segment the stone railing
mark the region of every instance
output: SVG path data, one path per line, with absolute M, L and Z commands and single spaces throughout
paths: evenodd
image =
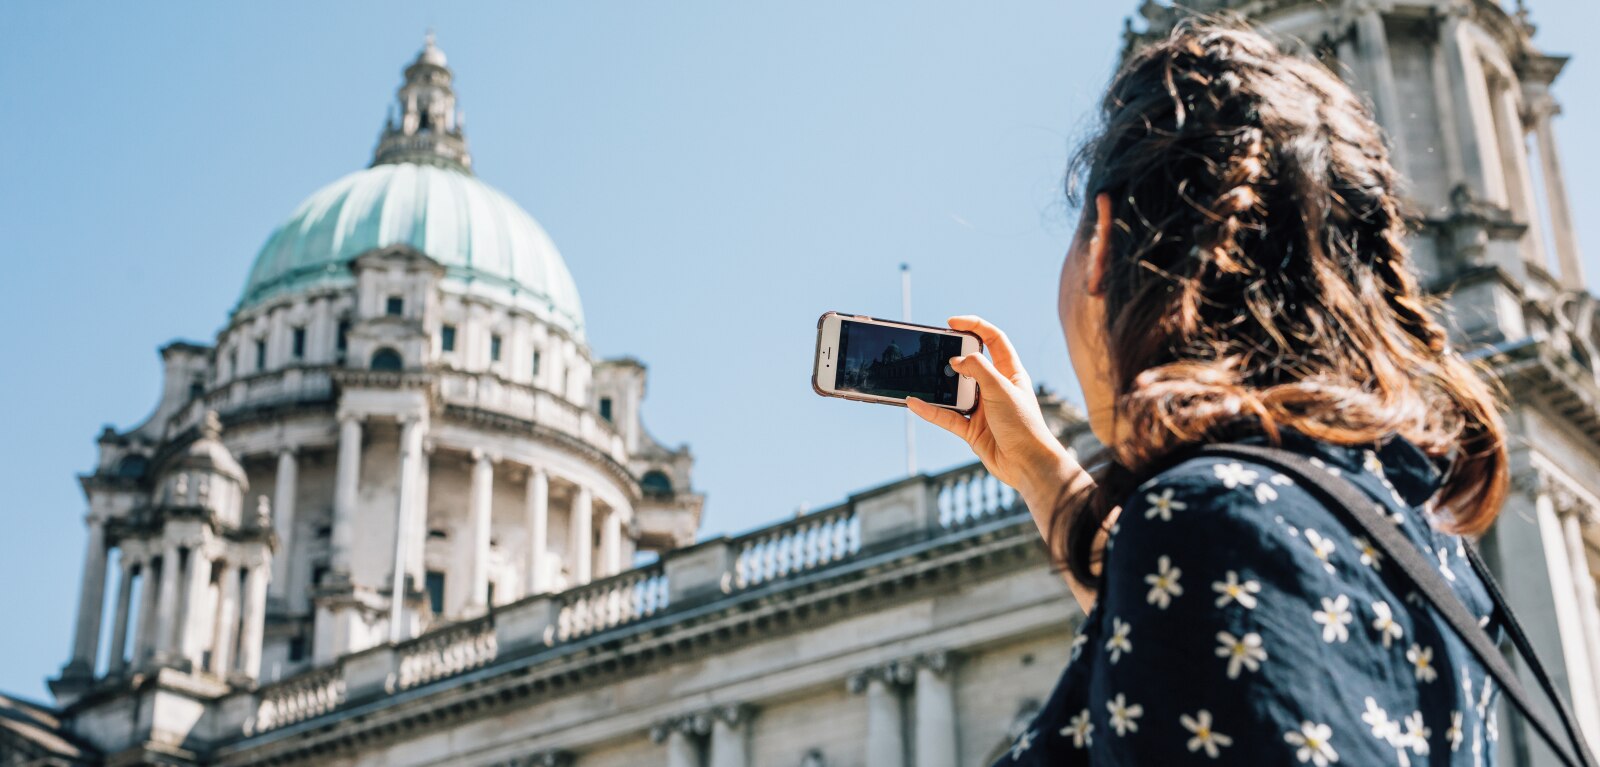
M 343 665 L 315 670 L 263 688 L 256 693 L 259 699 L 254 715 L 244 722 L 242 730 L 247 737 L 255 733 L 265 732 L 318 716 L 336 709 L 345 701 L 346 691 Z
M 396 646 L 397 669 L 385 689 L 391 692 L 404 690 L 487 665 L 497 657 L 498 645 L 492 620 L 487 617 L 450 625 L 438 631 L 430 632 L 416 639 Z
M 574 436 L 614 457 L 621 456 L 621 438 L 609 423 L 592 412 L 548 390 L 503 379 L 493 375 L 444 370 L 438 376 L 440 397 L 448 404 L 494 412 L 537 424 Z
M 557 612 L 555 621 L 547 633 L 547 643 L 565 642 L 627 624 L 660 612 L 667 607 L 669 600 L 666 577 L 662 564 L 658 562 L 568 590 L 557 596 Z
M 250 692 L 235 692 L 216 731 L 249 737 L 322 715 L 345 705 L 427 685 L 505 660 L 540 653 L 652 620 L 670 620 L 676 612 L 783 586 L 787 579 L 821 573 L 916 546 L 935 545 L 942 539 L 956 540 L 988 522 L 1001 526 L 1018 522 L 1016 496 L 975 463 L 936 475 L 912 477 L 858 494 L 844 503 L 734 537 L 722 536 L 667 553 L 660 561 L 557 593 L 534 595 L 493 609 L 487 616 L 438 628 L 412 640 L 381 645 L 341 657 L 335 663 Z
M 191 400 L 168 421 L 168 435 L 175 435 L 199 424 L 208 410 L 214 410 L 224 415 L 239 409 L 305 402 L 320 402 L 332 398 L 332 368 L 320 366 L 297 366 L 236 379 Z
M 797 573 L 824 567 L 853 555 L 860 549 L 859 527 L 853 505 L 847 504 L 810 514 L 740 536 L 730 543 L 736 552 L 731 585 L 733 589 L 743 589 Z

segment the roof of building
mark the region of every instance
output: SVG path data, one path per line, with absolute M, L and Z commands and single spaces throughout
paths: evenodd
M 9 740 L 13 749 L 25 752 L 26 758 L 39 759 L 53 758 L 52 763 L 64 763 L 74 764 L 98 761 L 99 755 L 94 749 L 63 729 L 58 712 L 51 707 L 0 693 L 0 740 Z

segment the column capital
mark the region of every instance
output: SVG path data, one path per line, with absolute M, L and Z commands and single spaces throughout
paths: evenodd
M 878 681 L 890 686 L 907 685 L 915 680 L 918 659 L 914 657 L 906 657 L 885 662 L 854 672 L 846 678 L 847 688 L 852 694 L 859 694 L 867 690 L 871 682 Z
M 711 718 L 706 711 L 673 716 L 659 721 L 651 726 L 649 731 L 652 742 L 659 743 L 665 742 L 673 732 L 678 732 L 686 735 L 705 734 L 709 733 L 711 728 Z
M 938 649 L 921 653 L 916 657 L 915 662 L 918 669 L 925 669 L 937 675 L 944 675 L 950 671 L 956 660 L 956 654 L 946 649 Z
M 276 455 L 280 460 L 287 459 L 292 459 L 296 457 L 301 448 L 299 444 L 292 442 L 287 442 L 277 448 Z
M 755 707 L 747 703 L 738 703 L 718 706 L 711 711 L 715 719 L 730 725 L 738 725 L 748 721 L 754 713 Z
M 501 456 L 481 448 L 473 448 L 470 452 L 470 457 L 473 463 L 478 464 L 482 464 L 486 463 L 492 465 L 501 461 Z
M 366 414 L 348 410 L 340 409 L 337 414 L 337 419 L 342 426 L 351 423 L 361 424 L 366 418 Z

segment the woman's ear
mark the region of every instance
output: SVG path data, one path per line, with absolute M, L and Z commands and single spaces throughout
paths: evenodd
M 1096 217 L 1088 247 L 1087 275 L 1087 290 L 1091 295 L 1100 296 L 1104 295 L 1104 277 L 1107 272 L 1109 244 L 1112 217 L 1110 196 L 1102 192 L 1095 196 Z

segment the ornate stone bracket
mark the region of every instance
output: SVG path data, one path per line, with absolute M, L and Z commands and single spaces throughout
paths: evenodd
M 652 725 L 649 732 L 652 742 L 659 743 L 666 741 L 670 734 L 675 731 L 690 735 L 707 735 L 712 731 L 714 722 L 719 720 L 731 726 L 738 726 L 749 721 L 755 710 L 752 705 L 740 703 L 720 705 L 701 710 L 674 716 Z

